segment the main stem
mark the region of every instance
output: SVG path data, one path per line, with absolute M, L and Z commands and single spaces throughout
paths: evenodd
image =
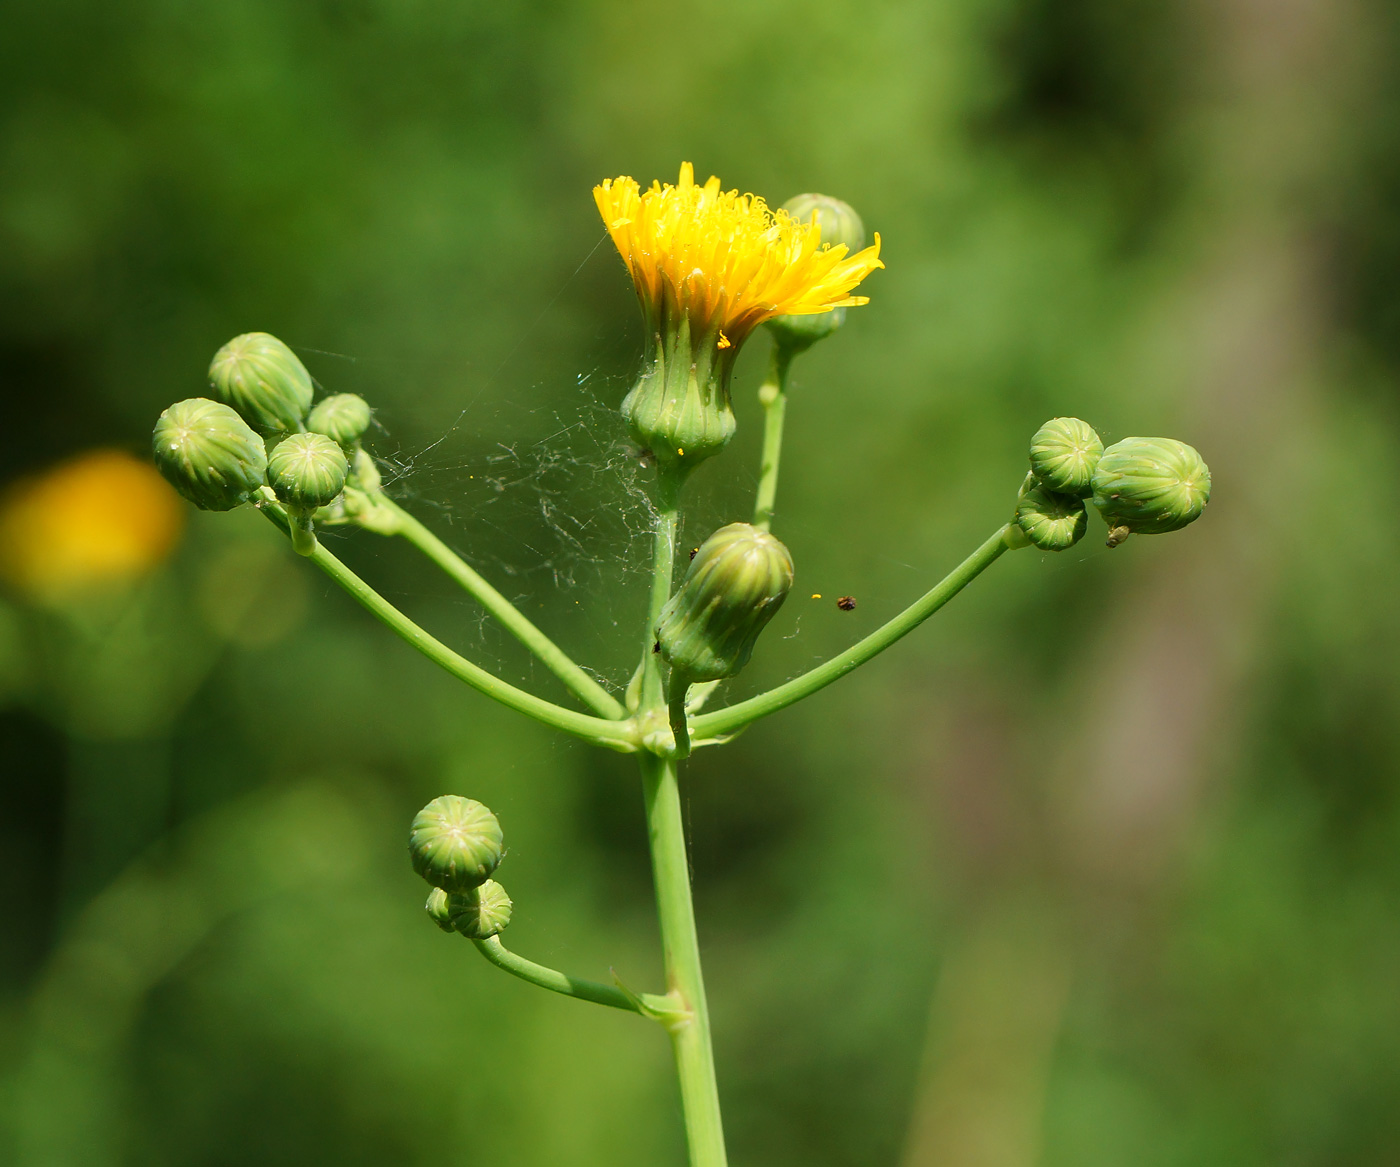
M 694 916 L 689 870 L 675 759 L 646 753 L 639 755 L 668 992 L 680 1001 L 681 1012 L 666 1024 L 675 1053 L 691 1167 L 727 1167 L 709 1024 Z M 659 654 L 654 652 L 654 629 L 672 588 L 683 476 L 662 471 L 659 477 L 654 531 L 653 574 L 645 637 L 640 707 L 644 723 L 669 729 L 668 700 Z
M 668 1027 L 676 1060 L 691 1167 L 727 1167 L 707 1007 L 695 923 L 676 765 L 675 761 L 646 755 L 640 758 L 668 991 L 680 998 L 686 1012 Z

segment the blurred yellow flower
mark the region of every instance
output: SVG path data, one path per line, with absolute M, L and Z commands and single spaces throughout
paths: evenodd
M 130 581 L 148 572 L 166 558 L 179 536 L 184 520 L 184 509 L 176 495 L 152 466 L 120 450 L 94 450 L 59 464 L 38 477 L 17 482 L 0 500 L 0 570 L 12 584 L 35 599 L 51 600 Z
M 712 176 L 704 186 L 695 185 L 692 164 L 683 163 L 677 185 L 655 183 L 645 192 L 631 176 L 607 180 L 594 189 L 595 201 L 610 234 L 634 280 L 644 312 L 652 326 L 667 332 L 685 316 L 694 335 L 708 335 L 719 349 L 737 348 L 755 327 L 773 316 L 819 313 L 869 302 L 849 293 L 873 270 L 881 267 L 879 234 L 872 246 L 850 256 L 845 245 L 823 245 L 818 221 L 800 222 L 782 209 L 771 210 L 759 196 L 720 191 L 720 179 Z

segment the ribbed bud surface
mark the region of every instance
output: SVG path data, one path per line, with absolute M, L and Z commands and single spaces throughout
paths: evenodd
M 317 433 L 301 433 L 288 436 L 275 447 L 268 458 L 268 480 L 278 498 L 289 506 L 302 510 L 307 510 L 328 504 L 342 492 L 348 475 L 348 462 L 340 446 L 328 437 Z
M 1128 533 L 1167 533 L 1184 527 L 1200 516 L 1209 501 L 1211 483 L 1209 470 L 1197 450 L 1175 439 L 1130 437 L 1106 449 L 1093 475 L 1093 502 L 1108 523 L 1111 543 L 1121 542 Z
M 688 318 L 682 318 L 674 329 L 652 339 L 650 363 L 622 403 L 622 411 L 635 440 L 665 467 L 689 467 L 721 451 L 733 436 L 736 424 L 729 397 L 728 383 L 735 349 L 720 349 L 715 336 L 693 336 Z
M 415 817 L 410 830 L 409 848 L 413 869 L 430 884 L 449 893 L 465 892 L 486 881 L 503 857 L 503 838 L 499 822 L 488 808 L 476 801 L 455 795 L 445 795 L 431 801 Z
M 448 893 L 437 887 L 432 887 L 425 903 L 425 910 L 435 925 L 444 932 L 455 932 L 450 912 L 450 898 Z
M 1032 472 L 1043 485 L 1053 492 L 1084 498 L 1092 494 L 1092 475 L 1104 451 L 1103 443 L 1094 429 L 1078 418 L 1055 418 L 1043 425 L 1032 438 L 1029 457 Z
M 792 585 L 795 571 L 787 547 L 771 535 L 747 523 L 733 523 L 714 533 L 695 553 L 680 590 L 666 603 L 655 631 L 660 652 L 676 671 L 695 683 L 736 675 L 748 661 L 759 634 L 781 606 Z
M 264 482 L 268 462 L 263 440 L 232 408 L 203 397 L 178 402 L 161 413 L 152 435 L 153 456 L 159 470 L 177 491 L 202 510 L 227 511 L 246 501 Z
M 496 935 L 507 927 L 511 919 L 513 904 L 505 890 L 499 883 L 488 879 L 480 885 L 462 893 L 448 894 L 446 912 L 452 929 L 471 939 L 487 939 Z
M 208 371 L 211 383 L 219 397 L 239 411 L 245 418 L 270 430 L 296 430 L 310 408 L 313 395 L 312 379 L 299 359 L 284 343 L 267 333 L 247 333 L 234 338 L 217 352 Z
M 1036 483 L 1025 490 L 1018 501 L 1015 519 L 1018 526 L 1034 546 L 1046 551 L 1062 551 L 1071 547 L 1084 536 L 1087 526 L 1087 513 L 1083 500 L 1051 491 Z
M 326 436 L 346 447 L 359 440 L 368 428 L 372 417 L 371 407 L 363 398 L 355 394 L 338 394 L 326 398 L 316 404 L 307 421 L 307 429 Z

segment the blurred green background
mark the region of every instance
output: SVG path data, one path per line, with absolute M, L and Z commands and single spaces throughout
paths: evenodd
M 134 536 L 160 564 L 81 589 L 48 587 L 23 565 L 64 533 L 115 530 L 135 512 L 104 491 L 35 493 L 67 459 L 104 447 L 142 454 L 159 410 L 202 389 L 209 356 L 236 332 L 268 329 L 293 344 L 324 387 L 370 398 L 392 491 L 614 686 L 625 684 L 639 636 L 645 483 L 614 413 L 642 351 L 635 301 L 589 196 L 603 176 L 674 179 L 680 161 L 777 202 L 806 189 L 846 197 L 886 243 L 868 306 L 796 366 L 777 526 L 798 562 L 798 587 L 734 694 L 790 676 L 866 632 L 924 590 L 1007 516 L 1034 427 L 1056 413 L 1085 416 L 1108 438 L 1165 433 L 1198 445 L 1215 473 L 1212 509 L 1184 534 L 1009 556 L 928 626 L 854 677 L 694 761 L 685 788 L 731 1158 L 737 1167 L 1220 1167 L 1400 1163 L 1400 604 L 1400 11 L 1388 0 L 727 0 L 697 6 L 579 2 L 11 0 L 0 45 L 0 474 L 7 483 L 9 584 L 0 603 L 0 1162 L 19 1164 L 670 1164 L 684 1161 L 667 1043 L 645 1022 L 528 989 L 429 926 L 403 848 L 411 813 L 443 791 L 482 798 L 505 823 L 515 950 L 581 975 L 653 988 L 660 978 L 638 784 L 632 762 L 561 740 L 440 675 L 292 555 L 258 516 L 154 509 Z M 355 532 L 330 545 L 403 608 L 473 658 L 557 697 L 553 684 L 407 547 Z M 759 335 L 739 362 L 735 446 L 696 476 L 688 537 L 747 514 L 757 466 Z

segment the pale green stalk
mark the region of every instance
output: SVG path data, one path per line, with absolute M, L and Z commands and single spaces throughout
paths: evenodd
M 769 370 L 759 390 L 759 399 L 765 410 L 760 473 L 756 496 L 754 525 L 765 531 L 770 531 L 774 512 L 784 428 L 788 377 L 791 363 L 795 353 L 791 348 L 775 340 L 771 349 Z
M 812 694 L 844 676 L 895 643 L 942 607 L 1008 549 L 1007 537 L 1013 526 L 1009 523 L 1003 527 L 919 600 L 846 651 L 792 680 L 756 697 L 691 719 L 690 732 L 697 739 L 707 739 L 733 733 L 757 719 L 782 709 Z
M 666 1022 L 676 1060 L 691 1167 L 726 1167 L 726 1158 L 707 1007 L 695 923 L 682 814 L 675 761 L 644 754 L 639 756 L 644 782 L 646 810 L 668 991 L 678 1002 L 681 1010 Z
M 462 657 L 426 632 L 371 588 L 318 541 L 308 558 L 327 574 L 372 614 L 430 660 L 487 696 L 536 720 L 595 744 L 622 752 L 631 752 L 636 749 L 635 728 L 631 723 L 598 718 L 561 707 L 509 684 Z M 284 531 L 288 529 L 288 518 L 280 508 L 266 503 L 260 509 Z
M 627 715 L 623 706 L 487 581 L 418 520 L 391 500 L 380 495 L 376 501 L 395 515 L 398 526 L 397 532 L 421 551 L 455 581 L 527 648 L 577 696 L 598 715 L 612 719 L 622 719 Z
M 700 962 L 675 758 L 642 753 L 639 758 L 643 780 L 649 838 L 668 993 L 678 1003 L 678 1011 L 664 1019 L 676 1057 L 690 1167 L 726 1167 L 726 1159 L 707 1008 Z M 660 474 L 654 534 L 653 577 L 645 637 L 641 699 L 642 719 L 651 731 L 643 740 L 658 752 L 672 753 L 685 747 L 683 693 L 679 715 L 683 724 L 675 742 L 658 740 L 662 734 L 670 738 L 668 695 L 662 682 L 660 656 L 655 651 L 654 629 L 672 588 L 682 476 Z
M 672 1009 L 674 1004 L 670 999 L 651 995 L 635 996 L 617 987 L 570 976 L 524 958 L 506 949 L 497 936 L 488 939 L 472 941 L 479 951 L 494 965 L 531 984 L 561 994 L 646 1016 Z

